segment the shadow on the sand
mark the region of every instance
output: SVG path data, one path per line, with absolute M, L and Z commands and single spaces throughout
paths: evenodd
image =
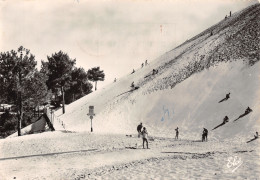
M 190 141 L 193 142 L 203 142 L 200 140 L 192 140 L 194 141 Z
M 253 111 L 249 111 L 251 112 L 246 112 L 238 117 L 238 118 L 233 121 L 234 122 L 243 117 L 247 115 Z
M 124 147 L 127 149 L 138 149 L 135 147 Z
M 40 154 L 30 155 L 22 156 L 14 157 L 0 158 L 0 161 L 4 160 L 15 159 L 29 158 L 33 157 L 44 156 L 50 156 L 63 154 L 76 153 L 81 153 L 91 151 L 96 151 L 99 149 L 88 149 L 86 150 L 79 150 L 75 151 L 59 152 L 52 153 Z
M 217 103 L 220 103 L 224 101 L 226 101 L 230 98 L 225 98 L 221 100 Z
M 246 142 L 247 143 L 251 142 L 259 138 L 254 138 Z
M 116 97 L 120 96 L 127 93 L 132 92 L 140 88 L 138 87 L 134 87 L 134 88 L 130 90 L 120 94 L 117 96 Z
M 226 123 L 222 123 L 220 124 L 211 130 L 214 130 L 224 125 Z

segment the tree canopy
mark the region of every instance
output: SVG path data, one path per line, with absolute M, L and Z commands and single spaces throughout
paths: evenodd
M 45 83 L 45 79 L 47 79 L 46 75 L 39 72 L 36 68 L 37 63 L 33 54 L 31 54 L 29 50 L 21 46 L 17 51 L 13 50 L 5 52 L 0 52 L 0 81 L 2 84 L 0 91 L 1 101 L 7 103 L 12 104 L 16 104 L 17 108 L 18 122 L 18 135 L 20 135 L 20 130 L 24 112 L 23 107 L 27 105 L 27 109 L 31 109 L 30 108 L 40 104 L 47 100 L 46 98 L 48 94 L 47 87 Z
M 89 70 L 88 71 L 88 79 L 91 81 L 95 82 L 95 90 L 97 90 L 97 81 L 104 81 L 105 77 L 105 75 L 103 71 L 104 70 L 100 70 L 100 67 L 95 67 Z

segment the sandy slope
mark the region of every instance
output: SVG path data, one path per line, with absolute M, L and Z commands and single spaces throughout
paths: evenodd
M 123 134 L 136 132 L 136 125 L 142 122 L 147 126 L 150 133 L 157 136 L 171 136 L 177 125 L 180 129 L 181 137 L 199 139 L 203 127 L 211 129 L 221 123 L 226 115 L 230 118 L 230 122 L 210 133 L 212 138 L 222 140 L 220 139 L 233 138 L 246 139 L 254 134 L 259 128 L 260 115 L 258 110 L 259 108 L 259 66 L 260 52 L 259 45 L 260 31 L 260 5 L 258 4 L 241 11 L 211 27 L 173 50 L 166 53 L 145 67 L 137 70 L 135 74 L 130 74 L 109 85 L 108 86 L 82 98 L 66 107 L 66 114 L 61 115 L 61 110 L 55 113 L 65 125 L 67 130 L 76 131 L 90 131 L 90 120 L 87 115 L 89 106 L 94 104 L 96 115 L 93 121 L 94 132 L 102 133 L 119 133 Z M 248 106 L 254 109 L 252 113 L 240 119 L 234 123 L 232 121 L 242 114 Z M 126 92 L 131 89 L 130 84 L 134 81 L 139 88 L 138 90 L 131 92 Z M 225 97 L 228 92 L 232 93 L 229 100 L 219 104 L 218 101 Z M 150 75 L 153 69 L 159 69 L 158 75 Z M 210 37 L 210 32 L 214 33 Z
M 135 74 L 130 74 L 107 86 L 82 98 L 66 107 L 66 114 L 61 115 L 61 110 L 55 112 L 56 119 L 53 124 L 58 131 L 0 140 L 0 179 L 103 179 L 232 179 L 255 179 L 260 177 L 259 139 L 246 143 L 260 127 L 259 94 L 260 59 L 259 42 L 260 38 L 259 27 L 260 5 L 250 7 L 215 25 L 173 50 L 166 53 L 142 69 L 138 69 Z M 135 137 L 136 127 L 142 121 L 148 130 L 149 136 L 154 139 L 149 141 L 150 149 L 142 149 L 141 140 Z M 90 133 L 90 121 L 87 115 L 89 105 L 94 105 L 96 115 L 93 121 L 94 133 Z M 203 126 L 209 129 L 209 141 L 204 143 L 200 142 Z M 252 108 L 253 112 L 234 122 L 232 121 L 243 113 L 248 106 Z M 213 131 L 210 130 L 221 123 L 225 115 L 229 116 L 230 122 Z M 178 125 L 180 129 L 180 141 L 173 141 L 175 134 L 174 130 Z M 141 88 L 129 93 L 130 85 L 133 81 Z M 230 91 L 232 95 L 228 101 L 217 103 Z M 158 74 L 145 77 L 150 74 L 153 68 L 159 69 Z M 230 165 L 231 158 L 236 158 L 237 164 Z M 61 127 L 60 122 L 65 124 L 67 132 Z M 212 30 L 214 35 L 209 36 Z

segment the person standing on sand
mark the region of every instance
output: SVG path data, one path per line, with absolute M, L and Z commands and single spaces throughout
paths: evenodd
M 203 130 L 202 138 L 202 142 L 205 141 L 207 141 L 208 131 L 205 127 Z
M 139 138 L 141 134 L 142 126 L 143 128 L 142 123 L 141 123 L 137 126 L 138 138 Z
M 175 139 L 179 140 L 178 139 L 179 131 L 177 126 L 176 130 L 175 128 L 176 134 Z
M 148 137 L 148 133 L 145 127 L 144 127 L 142 132 L 143 140 L 143 150 L 144 148 L 144 144 L 146 141 L 147 150 L 148 148 L 148 139 L 147 141 Z

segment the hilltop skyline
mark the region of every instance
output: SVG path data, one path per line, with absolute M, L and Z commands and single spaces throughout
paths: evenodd
M 113 1 L 100 1 L 96 2 L 90 1 L 47 1 L 43 2 L 37 1 L 23 1 L 9 2 L 3 1 L 0 3 L 1 9 L 1 29 L 0 44 L 1 51 L 7 51 L 12 49 L 16 49 L 21 45 L 31 50 L 37 60 L 39 69 L 41 60 L 46 61 L 47 56 L 60 50 L 65 51 L 72 59 L 77 58 L 77 67 L 82 67 L 86 70 L 99 65 L 106 75 L 105 82 L 100 83 L 99 88 L 111 82 L 116 78 L 119 78 L 131 72 L 134 69 L 140 68 L 142 63 L 147 59 L 150 62 L 164 53 L 174 48 L 203 30 L 219 21 L 229 14 L 229 11 L 235 12 L 257 2 L 258 1 L 222 1 L 218 0 L 206 1 L 202 0 L 193 2 L 189 1 L 165 1 L 157 2 L 156 1 L 125 1 L 121 2 Z

